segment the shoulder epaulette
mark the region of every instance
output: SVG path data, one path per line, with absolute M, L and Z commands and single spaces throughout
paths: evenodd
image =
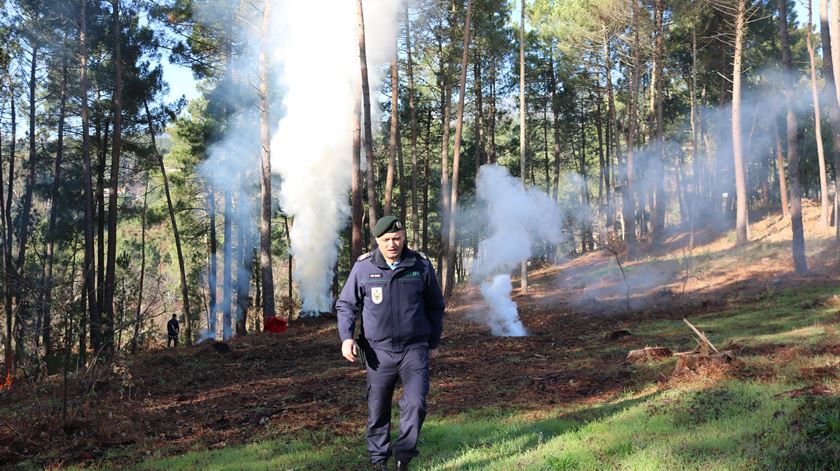
M 364 254 L 363 254 L 357 258 L 357 261 L 362 261 L 372 256 L 372 251 Z
M 416 251 L 419 257 L 425 260 L 429 260 L 428 256 L 424 253 L 420 251 Z

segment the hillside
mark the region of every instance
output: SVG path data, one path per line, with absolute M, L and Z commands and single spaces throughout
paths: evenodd
M 621 258 L 624 277 L 611 251 L 601 251 L 533 269 L 530 292 L 514 296 L 529 336 L 516 338 L 493 337 L 480 321 L 484 307 L 474 286 L 461 286 L 449 306 L 440 358 L 433 361 L 428 442 L 418 463 L 431 469 L 493 468 L 486 459 L 468 460 L 470 450 L 492 448 L 492 440 L 463 432 L 455 450 L 442 446 L 441 424 L 485 420 L 497 413 L 514 423 L 555 420 L 539 430 L 540 443 L 523 442 L 525 451 L 501 453 L 527 469 L 543 463 L 554 469 L 577 469 L 576 462 L 550 461 L 550 437 L 570 438 L 556 420 L 571 421 L 578 432 L 613 413 L 621 401 L 641 402 L 667 399 L 666 404 L 680 404 L 680 398 L 701 398 L 683 418 L 686 430 L 702 425 L 711 409 L 721 411 L 718 402 L 704 402 L 696 391 L 739 391 L 742 386 L 722 387 L 732 381 L 747 385 L 763 384 L 782 398 L 778 411 L 791 417 L 787 407 L 798 411 L 797 425 L 804 428 L 808 414 L 799 406 L 815 399 L 836 401 L 840 385 L 840 345 L 837 334 L 840 306 L 836 248 L 831 243 L 831 230 L 808 234 L 807 244 L 811 274 L 795 277 L 789 255 L 790 227 L 773 214 L 752 224 L 751 245 L 736 250 L 731 231 L 697 234 L 698 245 L 689 252 L 686 233 L 673 232 L 660 253 L 628 262 Z M 341 359 L 334 316 L 293 321 L 287 334 L 266 334 L 232 339 L 225 347 L 206 343 L 176 350 L 161 350 L 118 361 L 113 367 L 92 369 L 69 378 L 68 421 L 62 421 L 62 376 L 52 376 L 43 384 L 19 383 L 13 391 L 0 392 L 0 462 L 12 469 L 69 465 L 116 469 L 140 463 L 140 469 L 241 469 L 199 464 L 214 462 L 206 450 L 261 454 L 239 445 L 281 442 L 318 451 L 290 463 L 307 468 L 322 460 L 338 469 L 364 468 L 363 432 L 365 415 L 363 370 Z M 628 350 L 657 345 L 681 352 L 695 348 L 691 332 L 680 320 L 690 318 L 716 345 L 738 351 L 737 361 L 723 367 L 673 377 L 674 359 L 635 364 L 624 361 Z M 593 457 L 596 468 L 610 463 L 642 470 L 607 453 Z M 159 459 L 198 452 L 191 464 L 155 464 Z M 828 435 L 821 447 L 840 457 L 840 435 Z M 806 208 L 806 228 L 817 227 L 815 208 Z M 751 408 L 732 399 L 727 407 Z M 713 453 L 701 447 L 690 453 Z M 630 456 L 634 448 L 620 452 Z

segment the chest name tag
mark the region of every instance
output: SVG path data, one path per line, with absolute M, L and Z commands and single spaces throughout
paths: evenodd
M 369 273 L 369 278 L 381 278 L 382 276 L 382 274 L 380 273 L 371 273 L 370 275 Z
M 381 287 L 372 287 L 371 292 L 371 299 L 374 304 L 380 304 L 383 300 L 383 288 Z

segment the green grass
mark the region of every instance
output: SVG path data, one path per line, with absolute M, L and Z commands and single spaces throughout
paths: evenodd
M 424 428 L 421 459 L 416 462 L 418 470 L 505 470 L 516 469 L 537 470 L 560 469 L 602 470 L 625 469 L 641 470 L 708 469 L 832 469 L 840 455 L 836 424 L 820 427 L 831 414 L 829 405 L 813 406 L 814 401 L 802 398 L 792 399 L 780 394 L 787 389 L 781 386 L 754 382 L 730 381 L 696 391 L 673 390 L 662 393 L 649 393 L 587 408 L 559 409 L 547 414 L 507 413 L 499 411 L 480 411 L 443 419 L 430 419 Z M 205 470 L 362 469 L 367 465 L 360 432 L 359 438 L 310 437 L 307 441 L 271 441 L 213 451 L 199 451 L 172 458 L 152 459 L 132 469 L 141 470 Z M 814 432 L 803 433 L 802 420 L 814 422 Z
M 839 308 L 821 304 L 840 292 L 837 288 L 796 288 L 776 292 L 771 289 L 760 299 L 754 300 L 746 305 L 699 317 L 688 318 L 700 330 L 718 347 L 734 342 L 742 346 L 768 343 L 779 344 L 793 343 L 802 345 L 811 344 L 822 339 L 826 333 L 823 324 L 834 322 Z M 693 347 L 692 334 L 683 322 L 670 320 L 649 322 L 635 326 L 635 333 L 641 336 L 655 337 L 664 341 L 677 342 L 687 347 Z
M 764 353 L 739 357 L 739 370 L 748 374 L 734 374 L 723 380 L 698 379 L 662 388 L 651 382 L 610 402 L 586 405 L 571 405 L 541 411 L 480 409 L 446 417 L 431 415 L 424 426 L 420 458 L 413 463 L 418 470 L 755 470 L 809 470 L 840 469 L 840 381 L 836 374 L 807 378 L 803 370 L 840 366 L 840 357 L 821 348 L 838 343 L 837 335 L 827 324 L 836 323 L 837 308 L 816 302 L 840 293 L 839 289 L 800 289 L 771 292 L 747 305 L 692 319 L 717 345 L 782 346 L 795 352 L 783 360 Z M 199 450 L 175 457 L 151 456 L 131 470 L 205 470 L 366 469 L 367 462 L 362 429 L 351 435 L 335 436 L 326 431 L 210 451 Z M 692 341 L 682 321 L 651 321 L 634 326 L 634 333 L 661 345 L 692 347 Z M 816 382 L 835 392 L 828 397 L 792 396 L 787 393 Z M 649 369 L 669 370 L 672 360 L 652 365 L 632 366 L 634 373 L 649 378 Z M 593 354 L 602 354 L 613 347 L 592 341 Z

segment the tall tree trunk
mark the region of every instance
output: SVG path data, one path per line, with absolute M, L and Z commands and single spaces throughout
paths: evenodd
M 661 243 L 664 234 L 666 209 L 667 205 L 664 184 L 666 173 L 664 169 L 665 159 L 663 89 L 664 32 L 663 25 L 664 8 L 662 0 L 655 0 L 656 41 L 655 45 L 654 62 L 655 80 L 654 85 L 656 116 L 656 139 L 657 155 L 654 159 L 655 183 L 654 193 L 653 218 L 652 243 L 654 247 L 658 247 Z
M 64 129 L 66 109 L 67 82 L 68 70 L 66 56 L 62 64 L 62 83 L 59 104 L 59 116 L 56 149 L 56 158 L 54 164 L 54 177 L 51 190 L 50 202 L 50 210 L 47 234 L 48 243 L 47 254 L 47 272 L 44 287 L 45 302 L 44 303 L 43 340 L 47 356 L 52 353 L 51 344 L 51 327 L 52 293 L 54 254 L 56 236 L 55 232 L 56 210 L 58 194 L 61 181 L 61 167 L 63 159 L 64 135 Z
M 475 101 L 474 123 L 475 141 L 474 157 L 475 163 L 475 179 L 477 183 L 479 173 L 484 162 L 486 152 L 484 140 L 485 138 L 485 131 L 483 103 L 483 85 L 481 76 L 483 67 L 481 45 L 481 39 L 476 31 L 473 31 L 474 57 L 473 70 Z M 470 237 L 472 244 L 473 251 L 472 256 L 477 259 L 478 255 L 480 242 L 484 229 L 479 221 L 474 230 L 474 235 Z
M 414 92 L 414 85 L 413 66 L 409 15 L 408 6 L 406 3 L 405 10 L 405 36 L 407 60 L 408 90 L 411 142 L 411 193 L 412 247 L 416 249 L 420 244 L 420 228 L 418 210 L 418 184 L 417 139 L 417 123 Z
M 840 45 L 840 19 L 840 8 L 832 8 L 832 14 L 829 19 L 828 0 L 820 0 L 821 37 L 823 56 L 823 67 L 825 82 L 825 88 L 830 106 L 828 106 L 828 118 L 832 133 L 832 149 L 834 166 L 835 188 L 834 214 L 835 240 L 840 242 L 840 100 L 837 93 L 837 79 L 834 72 L 834 53 L 835 45 Z M 838 34 L 832 34 L 829 30 L 835 30 Z
M 610 55 L 610 39 L 605 26 L 602 30 L 604 48 L 604 71 L 606 76 L 607 86 L 607 112 L 610 116 L 609 125 L 607 128 L 607 134 L 611 136 L 615 147 L 615 158 L 617 162 L 621 162 L 621 134 L 618 130 L 618 118 L 615 111 L 615 93 L 613 92 L 612 73 L 612 59 Z M 607 223 L 611 228 L 614 226 L 615 210 L 613 206 L 613 201 L 610 197 L 608 204 L 607 212 L 609 215 Z M 606 139 L 609 146 L 610 139 Z
M 826 89 L 833 89 L 835 84 L 834 79 L 833 59 L 832 36 L 830 32 L 829 4 L 830 0 L 819 0 L 820 31 L 821 37 L 821 43 L 823 63 L 823 73 Z M 836 99 L 833 95 L 832 98 Z
M 398 198 L 398 213 L 404 222 L 408 215 L 406 205 L 406 194 L 407 192 L 405 184 L 405 168 L 404 155 L 402 145 L 402 138 L 400 133 L 398 131 L 397 136 L 397 185 L 399 189 Z M 336 286 L 336 298 L 340 292 L 341 286 L 337 285 L 337 280 L 335 280 Z
M 193 340 L 192 331 L 192 324 L 185 265 L 179 230 L 178 230 L 174 207 L 172 200 L 166 169 L 164 164 L 163 157 L 158 150 L 156 144 L 155 131 L 151 115 L 148 107 L 148 103 L 144 102 L 144 106 L 146 114 L 148 129 L 152 146 L 162 177 L 170 221 L 172 227 L 178 260 L 183 309 L 185 323 L 186 345 L 191 344 Z M 226 237 L 225 242 L 229 239 Z
M 75 309 L 75 290 L 77 243 L 78 241 L 74 234 L 73 254 L 70 273 L 70 284 L 69 288 L 70 292 L 71 308 L 65 311 L 64 351 L 63 360 L 63 396 L 62 421 L 66 422 L 67 418 L 68 374 L 71 349 L 71 334 L 73 330 L 72 326 Z
M 223 283 L 222 318 L 222 339 L 226 340 L 231 336 L 232 328 L 232 291 L 233 287 L 232 280 L 233 267 L 234 263 L 233 256 L 233 244 L 232 227 L 234 218 L 235 210 L 233 206 L 233 197 L 231 188 L 225 188 L 224 194 L 225 204 L 224 212 L 223 269 Z
M 793 73 L 793 69 L 789 43 L 786 0 L 779 0 L 779 24 L 784 71 L 788 72 L 785 78 L 785 96 L 787 108 L 787 135 L 790 182 L 791 224 L 793 237 L 792 244 L 792 254 L 796 273 L 807 273 L 807 264 L 805 252 L 804 230 L 802 221 L 801 192 L 799 173 L 798 146 L 798 125 L 795 113 L 795 92 L 789 76 Z
M 441 182 L 440 186 L 441 196 L 441 217 L 440 250 L 438 256 L 438 275 L 441 286 L 445 286 L 449 267 L 447 266 L 448 260 L 446 252 L 449 246 L 448 239 L 448 230 L 450 203 L 449 156 L 450 117 L 451 107 L 451 89 L 449 81 L 452 66 L 446 66 L 450 61 L 448 57 L 443 54 L 442 39 L 437 43 L 440 56 L 441 97 L 442 135 L 440 156 L 441 160 Z
M 496 125 L 496 67 L 497 61 L 495 53 L 491 53 L 490 74 L 490 90 L 489 119 L 488 126 L 489 144 L 487 154 L 487 164 L 496 164 L 496 135 L 495 131 Z
M 106 239 L 105 234 L 106 219 L 105 208 L 105 186 L 106 184 L 105 173 L 107 153 L 107 145 L 109 137 L 110 121 L 111 115 L 105 120 L 104 141 L 101 137 L 101 117 L 97 117 L 97 122 L 96 139 L 99 144 L 99 152 L 97 170 L 96 206 L 97 216 L 97 283 L 96 287 L 97 303 L 99 309 L 100 315 L 99 323 L 95 326 L 91 323 L 91 330 L 97 330 L 97 335 L 101 338 L 101 329 L 102 321 L 101 317 L 104 313 L 105 277 L 106 254 L 105 243 Z M 99 347 L 94 350 L 99 352 Z
M 104 341 L 103 345 L 106 355 L 112 354 L 114 350 L 113 340 L 114 330 L 114 292 L 116 288 L 116 245 L 119 179 L 119 173 L 122 143 L 122 82 L 121 37 L 121 23 L 119 11 L 120 0 L 112 0 L 113 12 L 114 67 L 115 87 L 113 98 L 113 125 L 112 154 L 110 174 L 110 190 L 109 199 L 108 222 L 107 265 L 106 267 L 103 326 Z
M 639 9 L 638 0 L 633 0 L 633 67 L 630 82 L 630 100 L 628 113 L 627 154 L 624 183 L 623 208 L 624 235 L 628 250 L 628 258 L 636 258 L 636 229 L 635 198 L 634 151 L 637 123 L 638 92 L 640 77 L 640 65 L 641 61 L 640 54 L 639 27 Z
M 250 271 L 254 285 L 255 291 L 254 301 L 254 306 L 262 306 L 262 297 L 260 275 L 260 271 L 258 265 L 259 263 L 256 251 L 253 251 L 250 258 L 251 265 L 251 269 Z M 255 333 L 261 331 L 261 324 L 255 315 L 254 320 L 253 330 Z
M 475 61 L 473 67 L 475 94 L 475 127 L 476 139 L 474 155 L 476 175 L 477 175 L 484 159 L 485 150 L 484 145 L 484 126 L 483 105 L 482 88 L 481 73 L 482 65 L 480 51 L 480 45 L 476 39 L 475 44 Z
M 288 296 L 289 300 L 293 300 L 293 257 L 290 251 L 289 253 L 287 262 L 288 264 L 288 269 L 287 271 L 288 277 L 287 281 L 288 285 Z M 284 213 L 283 217 L 286 236 L 288 246 L 291 247 L 290 224 L 288 217 Z M 289 318 L 291 318 L 293 313 L 289 312 Z
M 373 151 L 373 141 L 371 121 L 371 110 L 366 51 L 365 26 L 363 10 L 363 0 L 357 0 L 358 39 L 363 102 L 364 122 L 364 144 L 366 163 L 366 167 L 369 226 L 372 240 L 372 229 L 378 218 L 379 214 L 375 188 L 375 172 L 376 160 Z
M 11 227 L 10 208 L 7 204 L 7 199 L 3 191 L 2 180 L 2 167 L 0 164 L 0 210 L 2 210 L 3 248 L 3 297 L 5 317 L 6 322 L 5 327 L 4 358 L 5 366 L 3 387 L 11 387 L 13 380 L 12 375 L 14 360 L 14 355 L 12 339 L 13 326 L 12 281 L 11 272 L 12 268 L 11 253 Z M 12 137 L 10 145 L 11 149 L 9 161 L 10 177 L 8 181 L 8 188 L 10 193 L 13 185 L 12 176 L 16 136 L 15 117 L 15 101 L 14 90 L 10 79 L 9 92 L 11 108 L 11 129 Z M 0 148 L 2 148 L 2 140 L 0 140 Z
M 110 122 L 111 117 L 110 112 L 105 120 L 105 131 L 104 142 L 102 128 L 103 116 L 97 112 L 97 106 L 101 101 L 101 92 L 97 89 L 93 109 L 95 116 L 94 132 L 91 143 L 93 155 L 95 159 L 95 182 L 93 207 L 94 211 L 95 225 L 94 229 L 95 233 L 96 252 L 95 257 L 95 288 L 97 296 L 96 300 L 100 316 L 103 310 L 104 282 L 105 273 L 104 269 L 105 251 L 105 215 L 104 211 L 105 161 L 107 154 L 106 146 L 109 138 Z M 91 329 L 95 328 L 91 324 Z
M 605 202 L 609 200 L 610 196 L 609 171 L 609 166 L 608 162 L 609 156 L 609 152 L 605 153 L 604 130 L 602 115 L 602 103 L 603 101 L 602 90 L 599 85 L 597 89 L 596 98 L 596 111 L 595 115 L 596 133 L 598 142 L 599 170 L 599 190 L 598 194 L 599 216 L 600 220 L 604 220 Z M 599 244 L 603 246 L 606 242 L 606 231 L 600 231 L 599 240 Z M 609 144 L 607 141 L 606 145 L 608 149 Z
M 743 41 L 746 9 L 745 0 L 738 0 L 737 11 L 735 22 L 735 47 L 733 71 L 732 106 L 732 133 L 733 155 L 736 185 L 736 201 L 737 205 L 736 216 L 736 245 L 742 245 L 748 242 L 748 207 L 746 181 L 746 171 L 743 154 L 742 142 L 741 107 L 741 77 Z
M 251 268 L 254 264 L 255 256 L 253 242 L 250 238 L 251 234 L 251 216 L 247 210 L 252 205 L 244 203 L 241 199 L 251 197 L 240 193 L 240 202 L 237 206 L 239 229 L 237 233 L 238 240 L 234 266 L 238 267 L 236 271 L 236 316 L 234 320 L 234 331 L 239 337 L 247 334 L 246 324 L 248 320 L 248 306 L 250 302 L 249 296 L 251 289 Z M 270 304 L 274 308 L 274 292 L 271 299 L 267 299 L 263 290 L 262 304 L 263 308 L 263 319 L 269 316 L 265 312 L 265 307 Z M 240 175 L 243 187 L 249 178 L 247 172 Z M 273 288 L 274 282 L 273 272 L 269 271 L 272 275 L 271 283 Z M 260 272 L 262 277 L 265 272 L 261 267 Z M 265 282 L 263 278 L 262 286 L 265 290 Z M 262 255 L 259 263 L 262 265 Z M 262 236 L 259 243 L 262 244 Z
M 353 262 L 362 254 L 364 245 L 363 234 L 363 207 L 362 190 L 361 167 L 361 105 L 362 97 L 361 86 L 357 86 L 354 91 L 353 136 L 351 179 L 351 211 L 352 219 L 350 253 Z
M 551 184 L 551 174 L 550 167 L 551 161 L 549 151 L 548 126 L 548 108 L 549 104 L 547 99 L 543 106 L 543 117 L 542 121 L 543 139 L 544 163 L 545 179 L 546 185 L 545 190 L 547 194 L 551 194 L 552 187 Z
M 207 197 L 209 224 L 209 259 L 208 282 L 208 296 L 209 300 L 208 319 L 208 331 L 215 333 L 216 329 L 217 312 L 218 308 L 217 303 L 217 282 L 218 266 L 216 220 L 216 200 L 215 189 L 209 183 L 207 186 Z
M 692 45 L 691 92 L 691 100 L 690 117 L 692 137 L 693 190 L 692 197 L 689 198 L 688 208 L 689 228 L 689 250 L 693 250 L 695 243 L 695 224 L 699 202 L 701 196 L 700 189 L 701 176 L 700 174 L 701 166 L 699 160 L 699 155 L 698 148 L 700 144 L 699 132 L 697 95 L 697 48 L 696 27 L 693 23 L 692 28 Z
M 422 236 L 422 250 L 428 254 L 429 230 L 429 193 L 431 188 L 429 172 L 430 168 L 431 154 L 430 144 L 431 134 L 432 112 L 430 107 L 428 111 L 425 146 L 425 153 L 423 173 L 423 210 L 422 223 L 423 227 Z
M 580 130 L 581 144 L 579 157 L 580 159 L 581 188 L 581 206 L 583 211 L 582 232 L 581 240 L 582 248 L 582 252 L 586 252 L 588 247 L 590 251 L 594 250 L 594 246 L 592 234 L 591 219 L 590 213 L 591 209 L 588 179 L 588 168 L 586 162 L 586 111 L 583 107 L 581 110 Z
M 275 317 L 276 313 L 271 252 L 271 173 L 269 95 L 268 45 L 271 9 L 272 0 L 265 0 L 264 5 L 262 23 L 262 46 L 259 58 L 260 139 L 261 143 L 261 168 L 262 172 L 261 185 L 260 251 L 260 259 L 263 295 L 263 318 Z
M 471 20 L 473 0 L 468 0 L 467 6 L 463 45 L 463 51 L 461 63 L 461 74 L 459 84 L 459 98 L 457 109 L 452 178 L 451 184 L 450 217 L 448 240 L 449 245 L 446 253 L 448 258 L 447 265 L 446 281 L 444 285 L 444 296 L 446 300 L 451 296 L 455 281 L 455 258 L 457 246 L 457 227 L 459 167 L 463 125 L 464 105 L 466 89 L 466 80 L 469 52 Z
M 390 66 L 391 90 L 391 107 L 388 161 L 386 179 L 384 210 L 385 215 L 392 214 L 393 210 L 392 206 L 395 171 L 395 164 L 399 137 L 398 132 L 398 112 L 399 90 L 398 67 L 396 48 Z M 399 216 L 404 218 L 404 215 Z
M 35 183 L 37 153 L 35 135 L 35 107 L 36 75 L 39 46 L 35 45 L 32 49 L 29 90 L 29 158 L 27 162 L 28 170 L 26 184 L 20 216 L 20 230 L 18 238 L 18 250 L 14 273 L 17 278 L 14 284 L 16 316 L 15 323 L 16 347 L 16 359 L 20 362 L 23 358 L 26 334 L 25 329 L 29 316 L 27 299 L 24 298 L 25 256 L 29 233 L 29 226 L 31 213 L 32 199 Z
M 815 133 L 818 157 L 820 185 L 820 198 L 821 204 L 820 208 L 821 222 L 824 227 L 829 227 L 829 207 L 827 174 L 821 127 L 821 119 L 820 100 L 817 85 L 817 81 L 815 59 L 815 52 L 812 40 L 812 0 L 808 0 L 808 28 L 806 34 L 806 44 L 808 49 L 811 81 L 812 97 L 814 106 L 815 128 Z
M 830 27 L 830 40 L 827 45 L 823 45 L 825 51 L 830 58 L 830 63 L 832 67 L 832 71 L 831 78 L 833 78 L 833 83 L 835 91 L 834 99 L 840 106 L 840 5 L 835 1 L 833 6 L 830 10 L 830 15 L 829 19 Z M 826 62 L 826 67 L 829 62 Z M 827 5 L 825 8 L 828 9 Z
M 520 8 L 521 12 L 520 19 L 519 41 L 520 45 L 519 52 L 519 110 L 520 138 L 520 177 L 524 188 L 525 184 L 526 166 L 526 121 L 525 116 L 526 112 L 525 107 L 525 65 L 524 61 L 525 55 L 525 38 L 524 34 L 525 22 L 525 4 L 524 0 L 520 0 Z M 527 259 L 522 261 L 520 268 L 520 291 L 525 294 L 528 290 L 528 282 Z
M 553 131 L 554 145 L 553 149 L 555 166 L 555 175 L 554 190 L 551 194 L 553 199 L 557 199 L 559 195 L 559 183 L 561 171 L 561 133 L 560 104 L 557 95 L 557 83 L 553 58 L 553 43 L 549 51 L 549 84 L 552 106 Z
M 776 160 L 776 165 L 778 174 L 780 189 L 780 198 L 783 216 L 785 218 L 789 217 L 789 194 L 787 186 L 787 180 L 785 171 L 783 147 L 778 122 L 774 121 L 775 140 Z
M 142 312 L 143 294 L 145 277 L 146 259 L 145 243 L 146 239 L 146 221 L 147 203 L 149 176 L 147 170 L 145 178 L 144 188 L 143 207 L 141 215 L 141 268 L 139 278 L 138 297 L 135 315 L 134 330 L 130 346 L 130 351 L 132 355 L 136 355 L 139 335 L 142 323 Z
M 4 360 L 5 368 L 4 373 L 8 375 L 3 377 L 3 381 L 0 385 L 0 388 L 7 387 L 11 387 L 12 378 L 11 377 L 11 365 L 13 361 L 11 332 L 13 327 L 12 309 L 4 309 L 5 327 L 4 334 Z M 2 213 L 2 217 L 0 217 L 0 227 L 2 231 L 5 243 L 5 229 L 6 225 L 5 208 L 5 197 L 3 191 L 3 176 L 2 167 L 0 167 L 0 213 Z M 0 162 L 3 162 L 2 149 L 2 119 L 0 116 Z M 3 277 L 4 295 L 7 288 L 8 278 L 4 273 Z M 5 261 L 5 248 L 3 251 L 3 264 L 4 272 L 8 264 Z M 5 108 L 4 103 L 1 108 Z
M 88 54 L 86 19 L 86 1 L 82 0 L 80 11 L 80 85 L 82 134 L 83 181 L 84 195 L 84 226 L 85 236 L 84 269 L 85 290 L 83 296 L 87 298 L 90 323 L 98 325 L 100 321 L 100 316 L 96 299 L 94 255 L 94 220 L 92 174 L 89 139 L 88 80 L 87 82 Z M 80 357 L 86 356 L 85 338 L 85 318 L 83 314 L 80 326 Z M 96 351 L 99 347 L 99 336 L 92 328 L 91 343 Z

